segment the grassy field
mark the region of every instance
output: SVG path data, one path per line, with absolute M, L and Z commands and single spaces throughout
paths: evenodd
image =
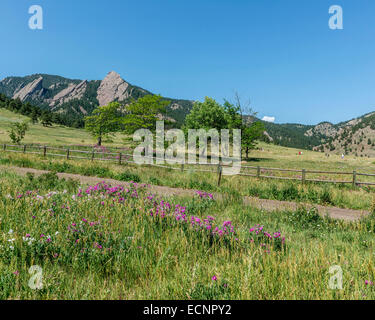
M 36 124 L 30 123 L 30 128 L 27 132 L 25 138 L 22 142 L 27 144 L 32 143 L 46 144 L 55 146 L 58 145 L 81 145 L 79 144 L 94 145 L 97 141 L 92 138 L 88 132 L 82 129 L 77 129 L 63 126 L 55 125 L 51 127 L 43 127 L 40 123 Z M 10 143 L 11 141 L 9 138 L 8 131 L 12 122 L 20 122 L 26 120 L 30 120 L 30 118 L 17 114 L 5 109 L 0 108 L 0 143 Z M 121 145 L 124 137 L 120 135 L 118 135 L 109 144 L 114 146 Z
M 28 154 L 0 152 L 0 241 L 0 299 L 375 299 L 375 272 L 373 259 L 375 222 L 373 214 L 357 222 L 335 221 L 320 217 L 314 209 L 270 213 L 242 205 L 241 196 L 248 195 L 271 199 L 305 202 L 373 211 L 375 194 L 372 188 L 338 184 L 296 183 L 239 176 L 224 176 L 221 185 L 217 187 L 217 173 L 186 171 L 94 161 L 59 159 Z M 252 151 L 248 165 L 256 166 L 318 170 L 375 172 L 375 166 L 372 159 L 334 156 L 327 158 L 324 154 L 307 151 L 298 156 L 300 150 L 264 144 L 260 144 L 258 150 Z M 86 131 L 61 127 L 46 128 L 33 124 L 26 136 L 25 143 L 40 143 L 58 146 L 94 144 Z M 136 181 L 130 189 L 107 185 L 79 186 L 77 182 L 60 180 L 53 173 L 35 177 L 31 175 L 21 177 L 6 170 L 7 166 L 27 167 L 128 181 Z M 142 183 L 202 190 L 194 197 L 154 197 Z M 17 120 L 20 116 L 1 110 L 0 115 L 0 139 L 2 143 L 9 143 L 6 132 L 8 122 Z M 343 290 L 328 289 L 332 266 L 339 266 L 343 272 Z M 106 142 L 105 147 L 122 146 L 122 137 L 118 137 L 111 143 Z M 205 192 L 221 192 L 223 199 L 213 199 Z M 31 289 L 38 286 L 38 274 L 42 275 L 42 289 Z M 38 266 L 34 274 L 30 266 Z M 124 147 L 132 147 L 126 142 Z
M 299 182 L 294 182 L 279 180 L 260 179 L 244 176 L 226 176 L 222 178 L 220 186 L 217 185 L 218 177 L 217 172 L 197 172 L 190 170 L 184 172 L 163 168 L 127 164 L 120 165 L 106 161 L 70 160 L 48 157 L 46 159 L 38 155 L 0 152 L 0 164 L 7 166 L 15 166 L 78 174 L 108 178 L 124 181 L 135 181 L 149 184 L 192 189 L 201 189 L 205 191 L 227 193 L 239 196 L 253 196 L 265 199 L 285 200 L 306 203 L 312 203 L 353 209 L 374 210 L 374 188 L 366 187 L 352 187 L 352 185 L 309 183 L 303 185 Z
M 34 168 L 96 176 L 121 180 L 134 180 L 145 183 L 175 187 L 190 188 L 196 188 L 211 191 L 228 192 L 232 194 L 253 196 L 268 199 L 284 200 L 320 204 L 355 209 L 374 210 L 374 187 L 353 187 L 351 185 L 308 183 L 302 186 L 300 182 L 294 182 L 275 180 L 268 180 L 237 176 L 223 178 L 221 186 L 217 187 L 217 173 L 212 173 L 187 171 L 183 173 L 161 168 L 155 168 L 119 165 L 115 163 L 101 162 L 92 163 L 86 160 L 67 161 L 63 159 L 49 158 L 45 159 L 36 155 L 11 154 L 0 152 L 0 164 Z M 375 173 L 374 159 L 348 156 L 343 159 L 335 154 L 327 158 L 323 153 L 282 147 L 268 144 L 260 143 L 257 149 L 250 152 L 250 161 L 244 161 L 242 165 L 281 168 L 344 172 L 350 172 L 354 171 L 368 173 Z M 48 144 L 54 146 L 69 146 L 76 149 L 87 149 L 95 143 L 85 130 L 54 126 L 49 129 L 38 124 L 32 125 L 25 138 L 24 143 Z M 23 117 L 0 108 L 0 143 L 10 143 L 6 132 L 7 128 L 12 121 L 18 121 Z M 111 147 L 123 147 L 130 152 L 134 145 L 127 137 L 119 135 L 113 141 L 104 143 L 105 148 L 111 151 Z M 329 180 L 350 181 L 352 177 L 347 175 L 307 174 L 306 178 Z M 276 173 L 272 171 L 262 170 L 262 175 L 270 175 L 291 176 L 295 178 L 301 178 L 301 173 Z M 370 177 L 366 178 L 358 177 L 358 180 L 375 182 L 374 178 Z M 243 168 L 242 172 L 255 173 L 254 169 Z M 300 150 L 303 154 L 299 155 Z
M 203 192 L 193 198 L 152 198 L 145 187 L 137 186 L 129 189 L 113 188 L 103 185 L 80 188 L 74 181 L 58 181 L 53 175 L 21 177 L 2 171 L 0 195 L 1 229 L 0 295 L 2 299 L 287 299 L 375 299 L 375 289 L 371 283 L 375 279 L 373 257 L 375 220 L 371 216 L 360 222 L 347 223 L 323 219 L 313 211 L 305 211 L 268 213 L 246 207 L 229 195 L 219 202 Z M 343 290 L 328 289 L 330 276 L 329 267 L 339 265 L 343 271 Z M 29 272 L 30 266 L 40 266 L 43 287 L 38 290 L 30 288 L 29 284 L 38 287 L 38 283 Z

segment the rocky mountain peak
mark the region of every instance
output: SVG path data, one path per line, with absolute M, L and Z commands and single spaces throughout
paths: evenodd
M 43 89 L 42 85 L 43 77 L 40 76 L 40 77 L 29 83 L 25 86 L 16 90 L 16 91 L 13 96 L 13 100 L 18 98 L 22 101 L 24 101 L 29 98 L 34 98 L 34 97 L 42 94 Z
M 83 117 L 90 114 L 96 108 L 107 104 L 113 101 L 125 102 L 132 98 L 137 99 L 152 92 L 133 85 L 123 80 L 117 72 L 112 71 L 107 74 L 103 80 L 91 80 L 71 79 L 56 75 L 44 74 L 34 74 L 22 77 L 18 76 L 10 76 L 0 81 L 0 93 L 5 95 L 10 98 L 19 98 L 24 102 L 28 102 L 43 109 L 47 109 L 65 116 L 69 119 L 70 123 L 81 121 Z M 164 98 L 170 102 L 170 106 L 168 106 L 168 117 L 176 122 L 181 125 L 186 115 L 192 109 L 193 101 L 188 100 Z
M 82 81 L 76 85 L 75 84 L 71 84 L 65 89 L 64 89 L 54 96 L 52 100 L 49 105 L 52 107 L 61 104 L 68 102 L 74 99 L 81 99 L 83 96 L 86 90 L 87 86 L 87 80 Z
M 328 137 L 333 137 L 337 132 L 336 128 L 331 123 L 327 122 L 323 122 L 321 123 L 320 123 L 313 128 L 306 131 L 305 136 L 310 136 L 310 137 L 317 134 L 320 135 Z
M 122 101 L 129 97 L 129 90 L 128 92 L 129 85 L 126 81 L 122 79 L 120 75 L 114 71 L 110 71 L 106 76 L 101 82 L 97 92 L 97 99 L 100 106 L 105 105 L 113 101 Z

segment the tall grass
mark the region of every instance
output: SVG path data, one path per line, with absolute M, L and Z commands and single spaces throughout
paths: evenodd
M 369 281 L 374 281 L 373 257 L 375 220 L 372 216 L 358 222 L 348 223 L 319 217 L 314 210 L 306 211 L 303 207 L 295 212 L 281 212 L 269 213 L 243 206 L 234 195 L 222 200 L 213 199 L 205 192 L 199 192 L 195 198 L 182 197 L 156 198 L 142 184 L 128 190 L 109 186 L 77 186 L 75 182 L 58 180 L 51 173 L 40 177 L 24 177 L 2 172 L 0 176 L 2 183 L 0 187 L 0 298 L 5 299 L 257 299 L 375 299 L 374 288 Z M 329 267 L 338 264 L 343 270 L 343 290 L 328 290 Z M 39 265 L 43 271 L 43 289 L 32 290 L 28 284 L 31 276 L 28 272 L 31 265 Z
M 303 185 L 298 182 L 278 181 L 239 176 L 226 176 L 222 178 L 220 187 L 217 186 L 217 173 L 171 170 L 157 167 L 137 166 L 129 164 L 120 166 L 116 164 L 75 160 L 66 160 L 49 158 L 45 159 L 39 156 L 18 154 L 2 154 L 0 156 L 0 164 L 34 168 L 53 171 L 116 179 L 123 181 L 132 181 L 158 185 L 191 189 L 199 189 L 212 192 L 231 193 L 235 192 L 240 196 L 252 196 L 267 199 L 302 202 L 354 209 L 371 210 L 375 195 L 374 188 L 364 187 L 352 187 L 351 185 L 310 183 Z

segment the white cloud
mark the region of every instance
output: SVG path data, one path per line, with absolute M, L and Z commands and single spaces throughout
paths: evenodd
M 265 116 L 261 119 L 264 121 L 269 122 L 273 122 L 271 123 L 275 122 L 275 117 Z

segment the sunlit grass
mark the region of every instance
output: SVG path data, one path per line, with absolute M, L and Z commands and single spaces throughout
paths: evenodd
M 123 201 L 119 201 L 122 196 L 102 196 L 97 192 L 88 197 L 83 186 L 80 198 L 79 185 L 70 181 L 57 181 L 52 175 L 39 178 L 18 176 L 4 171 L 1 175 L 0 200 L 1 223 L 0 228 L 1 259 L 0 264 L 0 294 L 2 299 L 240 299 L 371 299 L 375 298 L 373 286 L 364 284 L 366 280 L 374 281 L 375 277 L 373 265 L 374 231 L 374 221 L 371 216 L 360 222 L 348 223 L 323 219 L 313 211 L 281 212 L 269 213 L 244 206 L 233 198 L 213 201 L 198 198 L 176 197 L 167 199 L 174 211 L 175 205 L 186 206 L 186 216 L 206 217 L 214 216 L 216 225 L 221 226 L 224 221 L 231 221 L 237 234 L 227 243 L 221 240 L 211 243 L 204 233 L 170 219 L 164 224 L 162 218 L 150 215 L 150 205 L 147 193 L 140 190 L 137 197 L 125 196 Z M 257 224 L 264 225 L 264 230 L 271 232 L 280 231 L 285 238 L 285 250 L 275 250 L 272 246 L 265 248 L 251 241 L 250 228 Z M 328 288 L 329 268 L 337 264 L 343 269 L 343 290 L 332 290 Z M 31 276 L 28 272 L 31 265 L 40 265 L 43 270 L 43 290 L 31 290 L 27 284 Z M 29 247 L 27 242 L 30 237 L 35 239 Z M 50 181 L 54 181 L 55 187 L 50 190 Z M 39 200 L 34 197 L 38 194 L 44 198 Z M 45 241 L 49 235 L 52 241 Z M 81 232 L 71 232 L 76 229 Z

